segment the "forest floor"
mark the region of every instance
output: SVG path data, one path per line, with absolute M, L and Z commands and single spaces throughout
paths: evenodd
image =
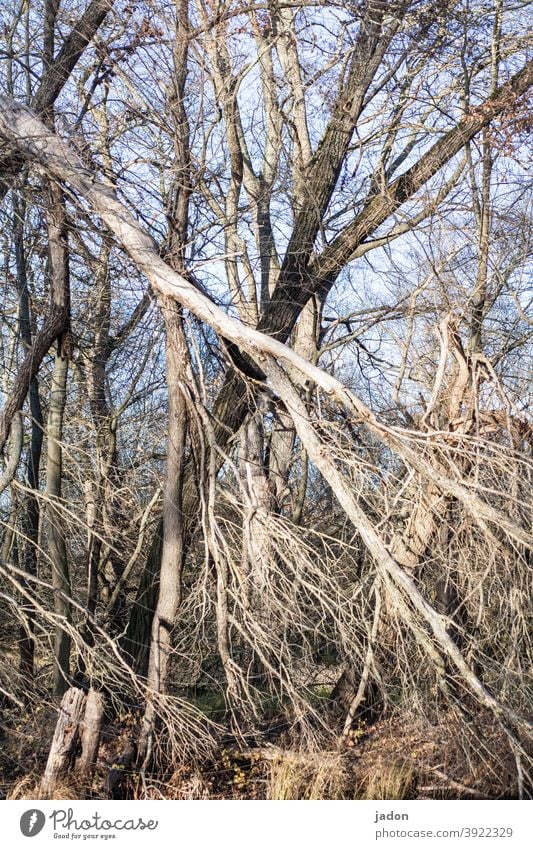
M 126 770 L 117 790 L 119 797 L 141 799 L 498 799 L 519 798 L 517 762 L 505 733 L 490 716 L 479 713 L 465 721 L 465 717 L 447 710 L 431 721 L 408 715 L 392 716 L 370 725 L 361 722 L 341 746 L 323 751 L 305 752 L 289 734 L 286 722 L 279 722 L 280 732 L 267 734 L 268 742 L 246 748 L 226 739 L 210 757 L 156 770 L 152 774 L 143 776 L 136 769 Z M 37 799 L 40 778 L 44 770 L 56 720 L 56 706 L 49 704 L 23 711 L 5 711 L 0 728 L 0 799 Z M 107 775 L 127 742 L 136 732 L 134 718 L 123 716 L 107 723 L 103 730 L 98 763 L 91 786 L 80 786 L 68 777 L 57 789 L 55 799 L 110 798 L 106 788 Z M 521 788 L 527 796 L 532 788 Z

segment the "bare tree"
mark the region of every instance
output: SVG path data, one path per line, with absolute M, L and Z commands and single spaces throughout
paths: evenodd
M 467 729 L 465 718 L 477 712 L 516 766 L 511 793 L 524 795 L 531 696 L 523 671 L 532 650 L 527 625 L 531 432 L 523 396 L 531 337 L 524 277 L 531 254 L 521 153 L 529 122 L 525 101 L 533 80 L 518 24 L 520 10 L 500 0 L 491 5 L 421 2 L 234 6 L 178 0 L 173 4 L 138 3 L 126 20 L 106 16 L 112 4 L 88 4 L 82 45 L 54 50 L 64 8 L 47 2 L 44 17 L 13 17 L 10 39 L 14 56 L 23 35 L 42 24 L 46 58 L 39 83 L 8 62 L 0 122 L 7 216 L 2 444 L 4 455 L 2 578 L 9 617 L 22 622 L 21 669 L 28 677 L 55 632 L 55 693 L 71 682 L 104 691 L 110 706 L 140 713 L 140 730 L 117 756 L 126 768 L 136 755 L 143 774 L 161 763 L 215 747 L 215 715 L 244 752 L 250 739 L 266 739 L 272 709 L 285 717 L 294 745 L 308 751 L 352 744 L 360 722 L 380 722 L 382 716 L 445 717 Z M 46 479 L 39 475 L 39 441 L 45 419 Z M 107 792 L 130 792 L 117 771 L 106 783 Z M 21 686 L 11 677 L 1 687 L 16 700 Z

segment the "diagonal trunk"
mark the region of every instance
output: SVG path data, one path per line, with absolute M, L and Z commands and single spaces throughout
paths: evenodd
M 71 29 L 56 57 L 53 56 L 54 48 L 53 28 L 59 3 L 54 0 L 47 3 L 45 15 L 44 62 L 45 70 L 37 90 L 32 99 L 32 106 L 38 114 L 46 118 L 53 109 L 54 104 L 87 46 L 92 40 L 114 4 L 115 0 L 91 0 L 80 18 Z M 12 156 L 3 154 L 0 158 L 0 200 L 2 200 L 14 181 L 23 164 L 16 155 Z
M 298 434 L 312 461 L 330 485 L 342 508 L 353 524 L 371 555 L 380 574 L 395 587 L 405 621 L 419 639 L 417 626 L 411 616 L 416 616 L 441 650 L 450 660 L 468 688 L 484 706 L 513 725 L 531 730 L 531 725 L 507 706 L 501 705 L 476 676 L 447 632 L 445 623 L 425 598 L 412 579 L 391 555 L 385 542 L 364 510 L 349 484 L 328 454 L 313 427 L 304 404 L 279 363 L 296 370 L 301 386 L 309 378 L 367 427 L 369 431 L 413 468 L 426 476 L 446 493 L 458 499 L 478 524 L 492 523 L 519 542 L 529 545 L 531 540 L 525 529 L 455 478 L 434 467 L 399 430 L 385 427 L 359 398 L 338 380 L 299 357 L 294 351 L 267 335 L 250 329 L 230 316 L 199 291 L 183 276 L 170 268 L 159 255 L 156 245 L 126 209 L 106 187 L 92 180 L 65 145 L 46 131 L 27 110 L 8 101 L 6 118 L 0 114 L 0 131 L 15 139 L 20 147 L 34 153 L 52 174 L 58 173 L 88 199 L 105 222 L 121 240 L 137 267 L 145 273 L 156 291 L 178 301 L 215 329 L 217 333 L 245 350 L 267 375 L 271 386 L 291 411 Z M 523 71 L 512 80 L 511 86 L 524 79 Z M 27 128 L 32 126 L 32 140 L 27 139 Z M 57 151 L 61 151 L 61 167 L 57 162 Z

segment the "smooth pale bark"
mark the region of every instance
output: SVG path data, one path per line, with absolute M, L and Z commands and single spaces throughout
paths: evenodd
M 165 691 L 171 648 L 171 637 L 181 597 L 181 577 L 185 552 L 182 504 L 182 490 L 185 465 L 185 448 L 187 432 L 187 400 L 183 389 L 190 380 L 187 344 L 180 313 L 174 301 L 165 298 L 161 303 L 165 323 L 166 339 L 166 367 L 168 394 L 168 420 L 167 461 L 163 499 L 163 540 L 161 558 L 159 595 L 153 618 L 147 681 L 147 695 L 145 712 L 139 748 L 140 754 L 146 762 L 150 759 L 152 738 L 156 716 L 156 704 L 153 697 Z
M 295 430 L 289 415 L 278 409 L 276 418 L 273 424 L 270 442 L 269 467 L 269 478 L 276 495 L 277 506 L 281 507 L 284 498 L 289 492 L 288 483 L 292 464 L 294 459 L 293 452 L 295 437 Z M 312 298 L 304 307 L 298 323 L 295 330 L 294 351 L 304 359 L 316 365 L 318 357 L 318 343 L 321 325 L 322 303 L 319 298 Z M 301 472 L 300 477 L 296 484 L 297 495 L 294 510 L 297 519 L 302 509 L 298 506 L 301 494 L 306 491 L 307 461 L 303 453 L 301 459 Z M 305 391 L 308 397 L 312 392 L 312 384 L 308 384 Z
M 272 509 L 272 493 L 265 470 L 264 455 L 265 451 L 262 421 L 262 413 L 259 409 L 255 415 L 250 416 L 242 429 L 240 443 L 240 468 L 241 488 L 246 497 L 243 507 L 243 529 L 241 565 L 245 582 L 244 591 L 251 605 L 251 609 L 261 613 L 261 595 L 269 580 L 269 574 L 272 564 L 273 553 L 271 549 L 269 533 L 266 529 L 265 519 Z
M 293 175 L 295 208 L 298 213 L 305 201 L 306 185 L 305 181 L 307 168 L 312 156 L 312 150 L 309 132 L 301 61 L 298 52 L 297 40 L 295 36 L 295 27 L 296 13 L 293 9 L 273 7 L 271 12 L 274 30 L 276 49 L 291 93 L 292 105 L 292 119 L 295 142 Z
M 55 58 L 53 57 L 55 16 L 59 4 L 53 0 L 47 4 L 44 39 L 44 63 L 45 70 L 38 88 L 32 99 L 32 107 L 40 115 L 47 117 L 74 68 L 88 45 L 92 40 L 114 4 L 115 0 L 91 0 L 81 17 L 74 25 Z M 0 201 L 6 195 L 22 165 L 17 156 L 3 155 L 0 159 Z

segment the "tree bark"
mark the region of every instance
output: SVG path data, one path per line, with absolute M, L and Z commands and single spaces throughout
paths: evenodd
M 63 422 L 66 398 L 69 341 L 64 333 L 58 343 L 52 378 L 47 426 L 46 496 L 47 537 L 52 571 L 52 582 L 54 589 L 54 610 L 58 620 L 55 631 L 54 661 L 54 689 L 57 694 L 62 694 L 68 686 L 70 671 L 70 636 L 62 623 L 70 624 L 71 614 L 68 599 L 71 591 L 65 535 L 64 519 L 60 507 L 63 468 L 62 443 Z M 69 310 L 69 275 L 66 221 L 61 191 L 57 185 L 50 185 L 48 195 L 49 271 L 53 302 L 67 315 Z
M 187 400 L 183 391 L 190 378 L 188 371 L 188 349 L 180 313 L 175 303 L 169 299 L 163 299 L 162 305 L 166 334 L 166 360 L 168 395 L 168 411 L 167 467 L 163 499 L 163 538 L 161 558 L 159 595 L 153 618 L 147 681 L 147 699 L 139 748 L 139 752 L 145 763 L 150 760 L 152 738 L 157 712 L 156 696 L 165 692 L 171 649 L 171 637 L 181 597 L 181 578 L 185 552 L 182 501 L 183 476 L 185 465 L 185 448 L 187 432 Z
M 75 23 L 54 60 L 53 55 L 53 32 L 50 32 L 50 23 L 54 23 L 55 13 L 52 17 L 52 22 L 48 21 L 48 36 L 45 35 L 45 70 L 39 86 L 32 99 L 32 107 L 40 116 L 47 117 L 69 77 L 84 51 L 96 33 L 116 0 L 91 0 L 81 18 Z M 23 164 L 17 154 L 0 156 L 0 201 L 6 195 Z M 52 55 L 46 56 L 50 51 L 52 47 Z M 55 3 L 55 12 L 59 4 Z
M 99 693 L 92 689 L 86 694 L 80 689 L 72 687 L 64 693 L 59 709 L 56 726 L 40 788 L 40 798 L 53 798 L 57 785 L 68 779 L 70 774 L 76 780 L 80 780 L 86 784 L 90 783 L 96 762 L 100 739 L 100 733 L 103 714 L 103 702 Z
M 79 742 L 80 726 L 84 713 L 86 701 L 85 693 L 81 689 L 71 688 L 64 693 L 60 706 L 58 718 L 45 770 L 40 787 L 40 796 L 44 799 L 52 799 L 56 785 L 68 774 L 74 763 Z
M 96 690 L 90 689 L 86 697 L 84 714 L 80 730 L 81 753 L 75 763 L 75 771 L 84 781 L 89 782 L 92 778 L 97 759 L 100 740 L 101 725 L 104 713 L 104 705 L 102 697 Z

